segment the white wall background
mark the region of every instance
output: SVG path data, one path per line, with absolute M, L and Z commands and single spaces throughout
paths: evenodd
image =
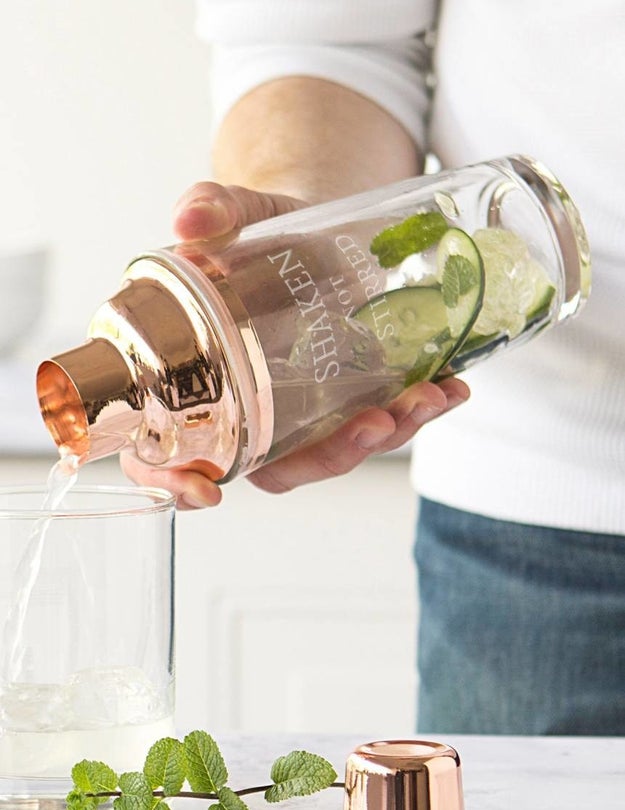
M 208 51 L 194 36 L 194 0 L 23 0 L 2 3 L 0 18 L 0 252 L 17 241 L 49 244 L 52 258 L 46 295 L 45 324 L 31 342 L 31 352 L 46 355 L 82 340 L 88 320 L 98 304 L 114 292 L 127 261 L 140 250 L 171 243 L 170 212 L 177 197 L 190 183 L 208 176 L 208 135 L 211 115 L 207 89 Z

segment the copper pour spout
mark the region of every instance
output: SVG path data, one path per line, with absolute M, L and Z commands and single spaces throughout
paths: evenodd
M 73 454 L 87 461 L 116 453 L 130 443 L 132 433 L 140 423 L 141 413 L 137 389 L 127 365 L 122 356 L 110 342 L 101 338 L 95 338 L 76 348 L 43 362 L 38 369 L 36 383 L 41 412 L 46 426 L 62 455 Z

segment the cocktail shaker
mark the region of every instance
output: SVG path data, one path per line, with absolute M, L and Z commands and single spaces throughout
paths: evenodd
M 577 209 L 550 170 L 528 157 L 514 156 L 414 179 L 260 222 L 220 239 L 190 242 L 144 253 L 130 262 L 117 292 L 99 308 L 90 323 L 86 343 L 41 363 L 36 377 L 42 417 L 59 449 L 87 461 L 128 450 L 150 465 L 195 467 L 222 483 L 329 434 L 339 424 L 365 407 L 386 405 L 410 383 L 456 373 L 506 347 L 521 343 L 578 311 L 589 293 L 590 268 L 587 241 Z

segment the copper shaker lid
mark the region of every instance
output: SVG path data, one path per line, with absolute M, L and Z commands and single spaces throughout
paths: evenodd
M 347 759 L 345 781 L 345 801 L 344 810 L 464 810 L 460 762 L 459 754 L 447 744 L 417 740 L 392 740 L 367 743 L 356 748 Z

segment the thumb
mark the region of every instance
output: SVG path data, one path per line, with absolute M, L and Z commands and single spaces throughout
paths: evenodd
M 208 181 L 195 184 L 183 194 L 174 209 L 174 229 L 177 237 L 185 241 L 210 238 L 222 235 L 258 221 L 302 208 L 307 205 L 304 201 L 280 194 L 258 192 L 238 186 L 225 186 Z

